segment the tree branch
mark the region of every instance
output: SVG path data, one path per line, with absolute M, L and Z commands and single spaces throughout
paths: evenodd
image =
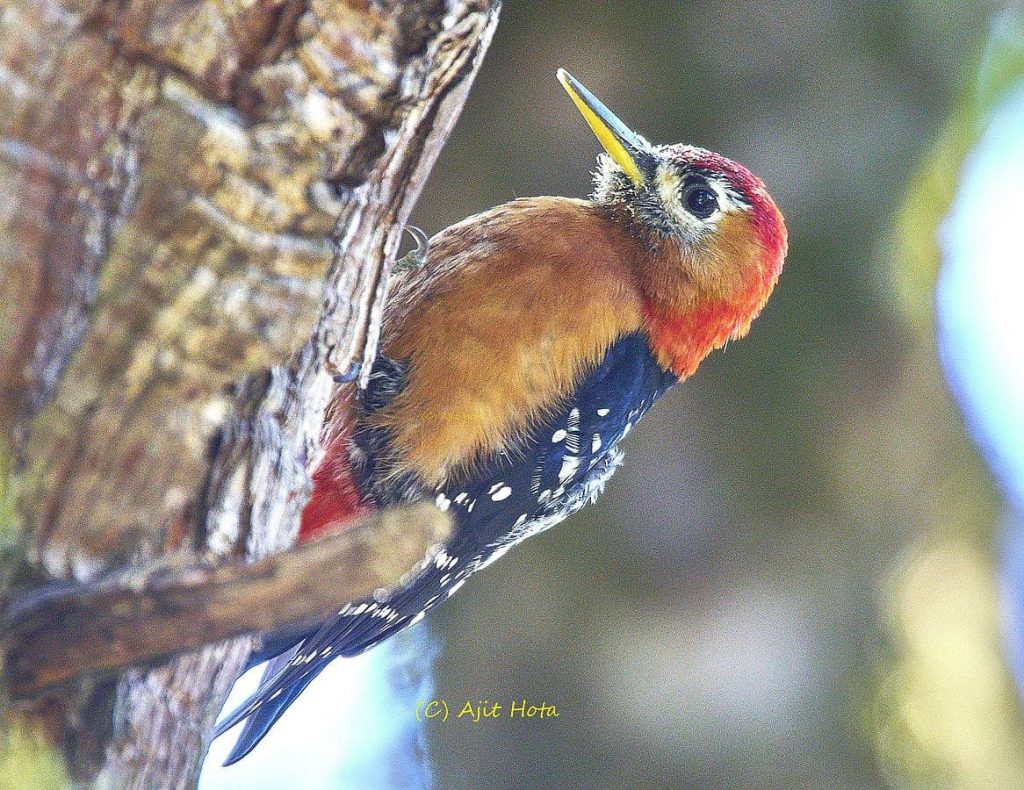
M 96 675 L 150 662 L 175 653 L 250 632 L 276 630 L 285 626 L 316 622 L 333 614 L 344 603 L 359 600 L 391 586 L 402 575 L 424 559 L 429 549 L 447 539 L 451 525 L 448 515 L 428 504 L 373 513 L 344 531 L 250 564 L 237 563 L 218 567 L 158 567 L 144 577 L 136 572 L 130 587 L 93 585 L 47 597 L 20 611 L 4 624 L 5 670 L 9 692 L 17 699 L 41 694 L 87 674 Z

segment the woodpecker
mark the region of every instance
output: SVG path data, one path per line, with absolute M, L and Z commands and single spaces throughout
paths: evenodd
M 603 147 L 590 200 L 548 197 L 515 200 L 457 223 L 430 240 L 425 261 L 396 271 L 382 325 L 380 348 L 363 391 L 339 390 L 325 424 L 325 458 L 314 474 L 313 492 L 301 518 L 301 541 L 340 527 L 357 514 L 402 503 L 427 501 L 452 514 L 455 531 L 391 592 L 351 603 L 311 632 L 269 635 L 256 658 L 272 658 L 257 691 L 218 725 L 217 735 L 246 720 L 227 765 L 249 753 L 305 687 L 334 658 L 359 654 L 416 622 L 519 542 L 552 526 L 597 498 L 623 458 L 619 441 L 670 387 L 691 375 L 710 351 L 746 334 L 779 278 L 788 246 L 784 219 L 759 178 L 726 157 L 689 145 L 654 145 L 628 128 L 576 79 L 561 69 L 557 76 Z

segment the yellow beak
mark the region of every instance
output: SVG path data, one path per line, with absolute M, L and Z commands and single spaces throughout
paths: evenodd
M 637 160 L 640 154 L 649 147 L 648 143 L 624 124 L 599 100 L 584 86 L 564 69 L 558 69 L 557 77 L 595 134 L 605 150 L 635 184 L 640 185 L 644 179 Z

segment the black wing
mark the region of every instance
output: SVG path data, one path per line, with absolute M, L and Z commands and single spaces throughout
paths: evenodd
M 397 500 L 432 497 L 438 506 L 454 514 L 455 534 L 441 550 L 425 558 L 409 580 L 388 598 L 362 600 L 341 609 L 337 616 L 306 637 L 287 662 L 278 662 L 250 698 L 217 726 L 217 736 L 244 719 L 250 719 L 227 762 L 236 762 L 254 747 L 302 690 L 337 656 L 355 656 L 422 618 L 430 608 L 454 594 L 474 572 L 489 564 L 522 540 L 555 524 L 597 497 L 622 458 L 615 446 L 633 425 L 677 379 L 657 366 L 644 336 L 637 333 L 619 339 L 561 407 L 532 429 L 516 449 L 495 454 L 438 490 L 427 490 L 415 481 L 402 481 L 399 493 L 381 492 L 378 505 L 385 506 Z M 400 389 L 395 383 L 405 375 L 405 367 L 389 359 L 374 365 L 383 394 L 371 389 L 364 399 L 369 411 L 387 402 Z M 386 457 L 388 436 L 357 428 L 356 437 L 366 458 L 367 490 L 374 490 L 375 458 Z

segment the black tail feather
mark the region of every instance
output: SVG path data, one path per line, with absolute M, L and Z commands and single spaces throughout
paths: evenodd
M 283 673 L 300 648 L 302 644 L 298 644 L 268 662 L 256 692 L 227 717 L 218 724 L 213 737 L 218 737 L 245 719 L 245 726 L 224 764 L 228 766 L 240 760 L 256 746 L 290 705 L 313 679 L 316 674 L 311 674 L 301 682 L 292 684 L 271 700 L 266 700 L 254 711 L 246 713 L 258 698 L 266 699 L 266 693 Z
M 279 696 L 265 703 L 249 716 L 239 737 L 223 765 L 228 766 L 240 760 L 255 748 L 271 728 L 319 672 L 314 672 L 304 677 L 299 681 L 282 690 Z

